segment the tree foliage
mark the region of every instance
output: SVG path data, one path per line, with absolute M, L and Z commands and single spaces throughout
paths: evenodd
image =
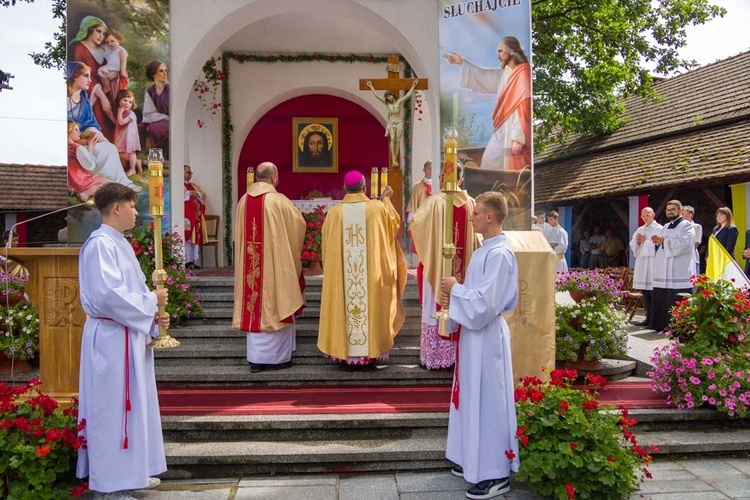
M 710 4 L 708 0 L 535 0 L 532 4 L 533 69 L 535 132 L 535 148 L 539 153 L 551 140 L 562 141 L 572 133 L 588 133 L 601 134 L 614 131 L 622 124 L 620 116 L 624 108 L 617 98 L 635 94 L 645 96 L 653 96 L 651 71 L 664 75 L 674 75 L 678 70 L 696 67 L 696 62 L 679 58 L 678 50 L 686 45 L 686 26 L 702 24 L 727 12 L 723 9 Z
M 66 31 L 66 10 L 67 4 L 66 0 L 51 0 L 52 4 L 52 13 L 54 19 L 60 19 L 60 24 L 57 31 L 53 35 L 53 40 L 45 42 L 44 51 L 29 54 L 35 64 L 45 68 L 55 68 L 59 70 L 65 69 L 66 57 L 65 35 Z M 7 7 L 14 6 L 18 3 L 22 2 L 34 4 L 35 0 L 0 0 L 0 6 Z
M 651 71 L 663 75 L 672 75 L 681 70 L 694 67 L 697 63 L 679 58 L 678 50 L 686 45 L 686 26 L 703 24 L 716 17 L 726 14 L 725 10 L 705 0 L 533 0 L 532 5 L 532 23 L 534 78 L 535 149 L 540 153 L 551 140 L 562 141 L 572 133 L 606 133 L 616 130 L 621 124 L 622 104 L 617 100 L 623 96 L 632 95 L 653 96 Z M 65 62 L 65 42 L 66 0 L 51 0 L 53 17 L 61 20 L 60 30 L 53 35 L 53 41 L 46 43 L 43 52 L 30 54 L 35 63 L 44 67 L 64 68 Z M 133 0 L 113 3 L 124 18 L 147 27 L 156 17 L 139 15 L 140 10 L 132 7 Z M 0 6 L 10 7 L 19 2 L 32 3 L 36 0 L 0 0 Z M 147 0 L 152 9 L 167 9 L 163 1 Z M 158 26 L 154 26 L 154 35 L 158 36 Z

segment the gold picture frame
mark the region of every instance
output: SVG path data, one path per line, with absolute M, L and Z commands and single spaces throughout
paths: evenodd
M 308 117 L 294 117 L 292 129 L 292 159 L 293 173 L 338 173 L 338 118 Z

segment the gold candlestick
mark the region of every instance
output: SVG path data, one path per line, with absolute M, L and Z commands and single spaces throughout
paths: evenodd
M 384 167 L 380 169 L 380 190 L 379 194 L 381 198 L 382 197 L 388 182 L 388 167 Z
M 154 233 L 155 268 L 152 278 L 157 290 L 163 289 L 166 281 L 166 272 L 163 268 L 162 227 L 162 217 L 164 213 L 164 191 L 163 168 L 163 157 L 161 148 L 151 148 L 149 152 L 148 159 L 149 181 L 149 200 L 150 214 L 153 219 Z M 152 348 L 167 348 L 179 346 L 180 342 L 169 335 L 163 326 L 159 326 L 159 336 L 148 345 Z M 158 306 L 158 314 L 161 318 L 166 315 L 165 306 Z
M 377 167 L 372 167 L 371 171 L 370 186 L 370 190 L 371 192 L 370 197 L 373 199 L 377 199 L 379 196 L 379 191 L 378 187 L 379 179 L 379 171 Z
M 246 190 L 249 190 L 251 185 L 254 183 L 254 169 L 252 166 L 248 166 L 246 172 Z
M 443 254 L 443 277 L 452 276 L 452 264 L 456 249 L 453 239 L 453 200 L 457 187 L 457 131 L 451 127 L 444 132 L 444 152 L 443 179 L 444 185 L 442 189 L 446 194 Z M 443 307 L 432 316 L 435 319 L 439 320 L 438 334 L 443 337 L 450 337 L 450 333 L 446 331 L 449 317 L 449 307 Z

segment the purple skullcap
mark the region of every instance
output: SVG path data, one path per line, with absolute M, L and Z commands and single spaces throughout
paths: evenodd
M 361 182 L 364 177 L 359 171 L 349 171 L 345 176 L 345 186 L 355 186 Z

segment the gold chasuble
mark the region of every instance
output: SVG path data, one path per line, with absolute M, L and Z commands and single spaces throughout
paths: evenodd
M 318 346 L 323 353 L 340 360 L 357 357 L 377 358 L 393 347 L 393 340 L 406 318 L 401 302 L 406 280 L 406 266 L 403 252 L 395 239 L 401 219 L 388 198 L 382 201 L 368 199 L 363 193 L 346 194 L 343 200 L 328 212 L 322 228 L 322 245 L 324 276 L 322 291 Z
M 424 276 L 435 291 L 440 290 L 440 281 L 443 276 L 443 254 L 446 195 L 442 193 L 438 196 L 430 196 L 414 215 L 410 229 L 414 244 L 421 263 L 424 267 Z M 473 253 L 479 246 L 479 237 L 475 234 L 470 218 L 475 205 L 474 199 L 469 196 L 466 191 L 458 191 L 454 193 L 453 234 L 452 240 L 456 246 L 456 253 L 452 262 L 452 275 L 457 279 L 459 283 L 463 283 L 466 268 Z
M 303 216 L 287 197 L 280 193 L 269 183 L 259 182 L 253 184 L 238 202 L 235 233 L 235 264 L 233 328 L 247 332 L 276 332 L 292 323 L 293 315 L 301 309 L 305 303 L 300 279 L 302 268 L 300 260 L 306 225 Z

